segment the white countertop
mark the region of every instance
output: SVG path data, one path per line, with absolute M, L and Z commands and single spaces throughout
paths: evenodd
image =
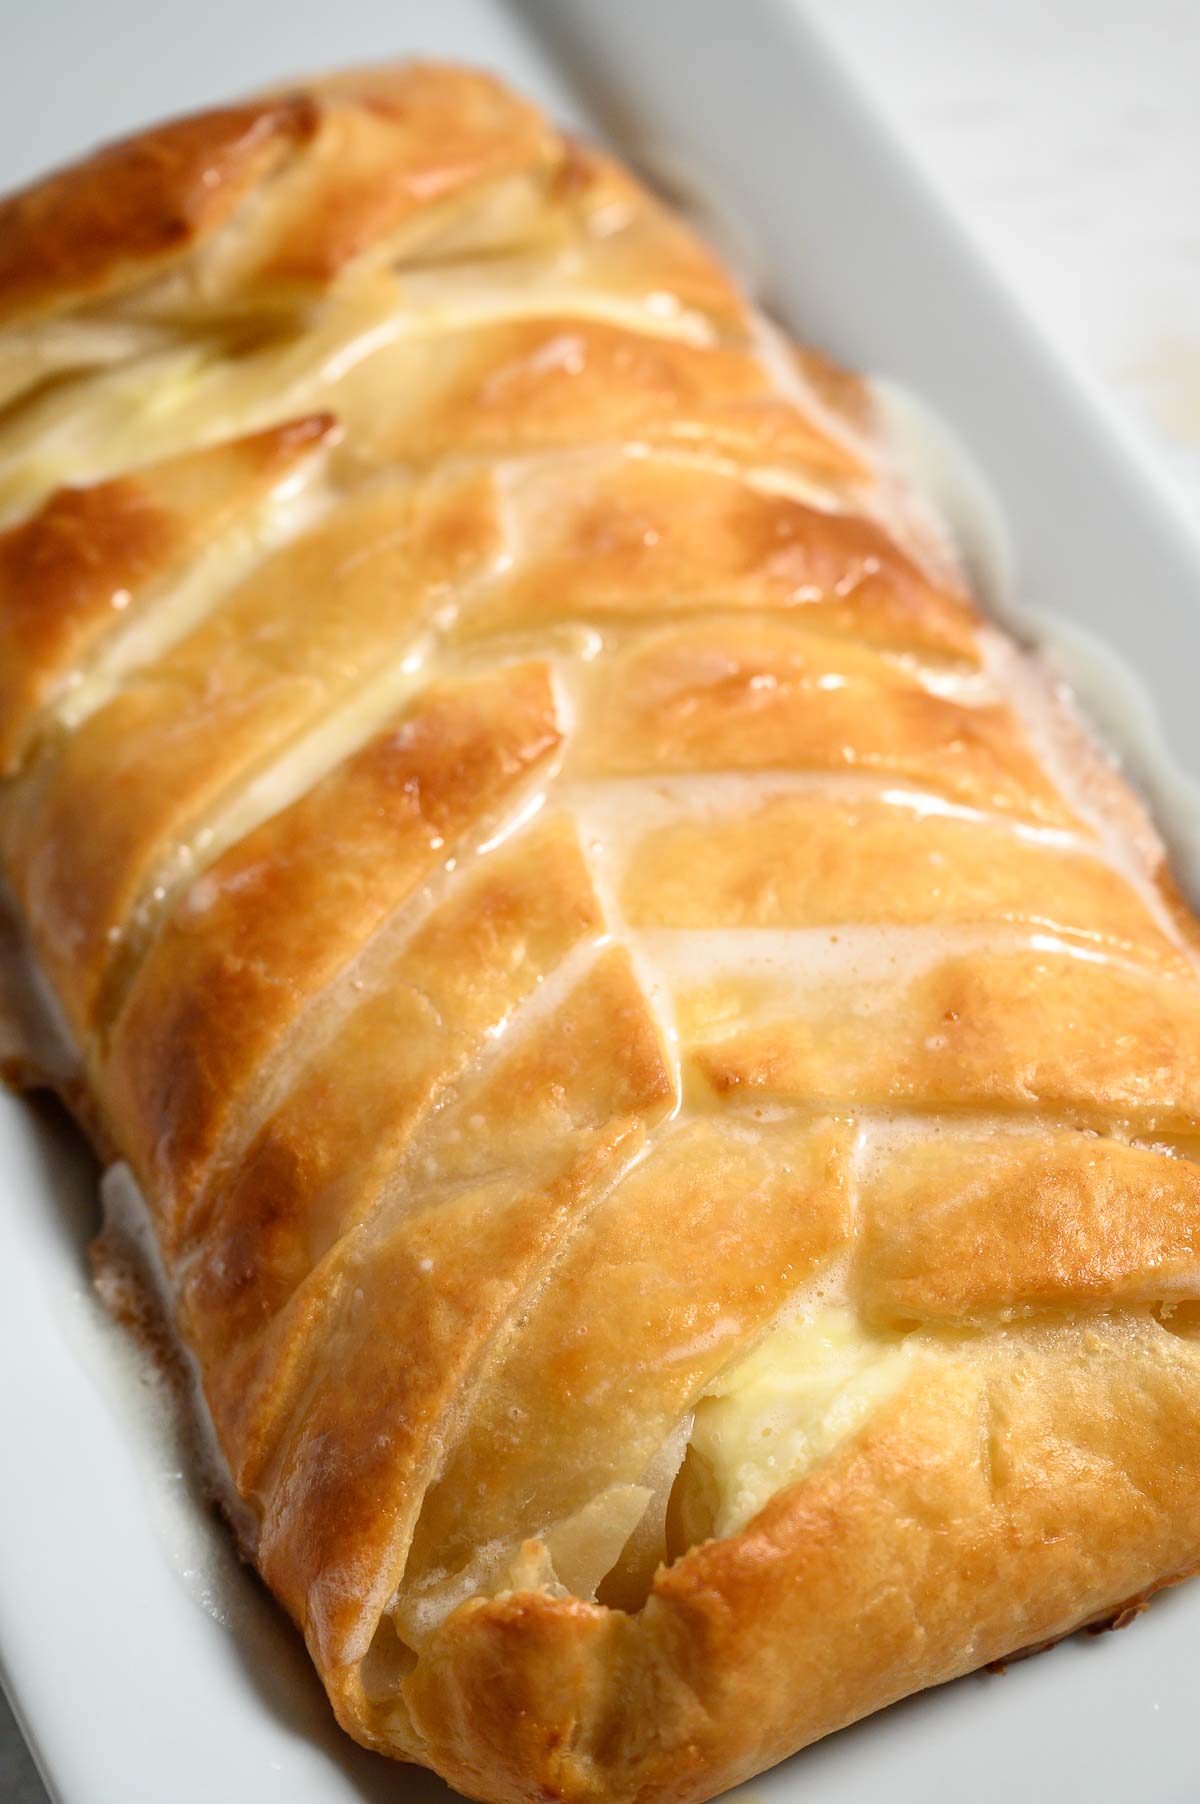
M 1200 512 L 1200 146 L 1200 6 L 1189 0 L 909 0 L 812 0 L 811 9 L 876 96 L 879 104 L 1003 269 L 1059 340 L 1094 369 L 1144 427 Z
M 1200 158 L 1200 6 L 1188 0 L 920 0 L 812 0 L 812 8 L 916 153 L 1054 334 L 1096 372 L 1142 425 L 1200 516 L 1200 203 L 1194 199 Z M 10 102 L 0 123 L 0 185 L 25 176 L 67 140 L 54 116 L 89 77 L 88 37 L 121 35 L 128 58 L 137 59 L 153 0 L 128 0 L 98 9 L 74 0 L 52 0 L 0 31 L 30 98 L 27 118 Z M 0 1697 L 0 1797 L 12 1804 L 44 1804 L 45 1793 Z M 338 61 L 343 30 L 350 55 L 359 54 L 357 40 L 379 39 L 377 6 L 369 0 L 347 0 L 328 14 L 328 62 Z M 107 113 L 121 118 L 120 95 Z

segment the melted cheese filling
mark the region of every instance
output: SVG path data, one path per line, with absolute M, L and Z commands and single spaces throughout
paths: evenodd
M 913 1338 L 864 1326 L 851 1309 L 837 1306 L 779 1323 L 747 1356 L 723 1374 L 696 1407 L 691 1450 L 703 1462 L 700 1475 L 713 1521 L 711 1533 L 723 1537 L 737 1532 L 782 1488 L 802 1477 L 858 1429 L 879 1406 L 902 1388 L 912 1367 Z
M 14 408 L 0 452 L 0 507 L 18 512 L 59 481 L 79 481 L 251 429 L 323 401 L 352 399 L 369 423 L 374 388 L 390 409 L 406 349 L 478 326 L 560 314 L 705 346 L 716 337 L 706 318 L 666 296 L 639 298 L 589 291 L 565 260 L 555 279 L 533 282 L 519 259 L 410 276 L 403 290 L 369 283 L 324 311 L 305 333 L 249 347 L 177 343 L 170 332 L 135 322 L 45 344 L 45 367 L 68 378 Z M 736 1534 L 779 1492 L 817 1468 L 908 1384 L 923 1339 L 867 1326 L 844 1304 L 791 1314 L 715 1380 L 637 1482 L 617 1482 L 516 1548 L 487 1544 L 465 1570 L 393 1602 L 397 1632 L 415 1644 L 458 1603 L 481 1591 L 549 1585 L 636 1609 L 659 1563 L 706 1536 Z M 622 914 L 623 879 L 634 838 L 672 822 L 743 813 L 773 794 L 877 795 L 893 807 L 965 820 L 992 818 L 887 777 L 759 770 L 670 774 L 561 784 L 557 798 L 577 815 L 612 932 L 629 948 L 671 1049 L 684 1032 L 773 1019 L 790 992 L 798 1007 L 827 980 L 859 987 L 861 1008 L 890 1008 L 895 970 L 923 969 L 957 945 L 1005 943 L 1008 929 L 994 925 L 872 923 L 825 928 L 636 928 Z M 453 608 L 429 635 L 240 779 L 163 863 L 132 921 L 135 936 L 150 933 L 184 886 L 234 842 L 294 801 L 383 724 L 436 663 L 438 636 L 453 626 Z M 209 611 L 259 556 L 316 521 L 337 499 L 313 473 L 279 489 L 258 520 L 243 522 L 107 647 L 54 709 L 67 729 L 78 725 Z M 830 512 L 848 505 L 840 486 L 764 460 L 752 469 L 708 451 L 633 443 L 622 454 L 708 470 Z M 1077 811 L 1104 830 L 1099 848 L 1060 829 L 1005 822 L 1017 841 L 1062 850 L 1098 850 L 1137 890 L 1169 938 L 1179 939 L 1147 875 L 1158 854 L 1107 829 L 1107 806 Z M 906 654 L 899 660 L 931 694 L 983 699 L 1013 693 L 1026 662 L 990 638 L 984 671 L 943 670 Z M 1027 679 L 1022 704 L 1033 741 L 1068 797 L 1081 758 L 1073 736 L 1059 745 L 1060 699 Z M 847 426 L 820 403 L 778 335 L 760 321 L 757 348 L 781 395 L 843 442 Z M 544 462 L 516 454 L 500 478 L 509 558 L 519 562 L 524 531 L 536 535 L 537 507 L 521 500 L 527 470 L 545 508 Z M 606 641 L 585 625 L 559 622 L 528 638 L 529 652 L 550 657 L 546 633 L 566 635 L 554 669 L 565 698 L 576 687 L 585 706 L 591 691 L 571 668 L 601 651 Z M 927 562 L 942 536 L 905 485 L 904 508 L 891 507 L 886 469 L 872 503 L 899 540 Z M 300 1063 L 293 1050 L 259 1080 L 259 1099 L 237 1132 L 243 1146 Z M 108 1179 L 109 1207 L 137 1206 L 146 1263 L 168 1285 L 132 1179 L 115 1173 Z M 543 1017 L 597 946 L 589 941 L 574 952 L 520 1020 Z M 370 1694 L 391 1696 L 410 1656 L 392 1647 L 363 1678 Z M 439 892 L 426 884 L 398 918 L 407 933 L 430 913 Z M 544 799 L 540 786 L 481 848 L 493 846 Z M 0 366 L 0 392 L 21 380 L 26 347 Z M 569 332 L 533 355 L 573 356 Z M 496 641 L 473 654 L 484 669 L 496 659 Z M 1114 958 L 1052 941 L 1069 957 Z M 871 448 L 849 432 L 851 448 L 871 461 Z M 363 962 L 338 982 L 362 985 Z M 416 379 L 409 402 L 417 413 L 425 395 Z M 203 907 L 207 891 L 198 884 L 189 906 Z M 378 942 L 394 943 L 395 920 Z

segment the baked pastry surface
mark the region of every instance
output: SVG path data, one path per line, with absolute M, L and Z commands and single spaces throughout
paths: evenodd
M 605 156 L 569 141 L 487 75 L 416 63 L 351 73 L 142 133 L 0 206 L 0 862 L 41 993 L 39 1032 L 11 957 L 3 1051 L 13 1081 L 58 1087 L 151 1216 L 179 1338 L 196 1362 L 235 1512 L 263 1576 L 301 1627 L 340 1720 L 355 1737 L 488 1800 L 700 1800 L 897 1697 L 1112 1615 L 1200 1561 L 1200 1008 L 1195 931 L 1141 810 L 1034 664 L 980 617 L 938 529 L 893 462 L 869 387 L 771 329 L 690 230 Z

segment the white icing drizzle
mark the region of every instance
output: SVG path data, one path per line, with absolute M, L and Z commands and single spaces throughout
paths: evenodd
M 73 731 L 111 700 L 131 674 L 153 663 L 209 616 L 276 551 L 317 527 L 331 513 L 336 498 L 331 485 L 322 478 L 328 454 L 320 448 L 283 482 L 250 517 L 239 521 L 201 553 L 187 574 L 168 591 L 153 599 L 101 647 L 85 674 L 74 673 L 60 697 L 51 704 L 51 715 L 63 730 Z
M 444 272 L 438 275 L 409 272 L 404 278 L 402 311 L 396 315 L 397 331 L 418 338 L 544 318 L 585 321 L 627 329 L 646 336 L 672 339 L 701 348 L 712 345 L 717 337 L 712 323 L 702 312 L 655 294 L 623 296 L 563 281 L 560 286 L 523 280 L 520 268 L 514 270 L 512 286 L 487 289 L 486 279 L 495 266 L 464 264 L 457 273 L 462 284 L 462 298 L 454 298 L 452 285 Z
M 219 345 L 205 348 L 172 340 L 136 360 L 100 365 L 71 376 L 49 397 L 34 396 L 0 432 L 0 526 L 62 480 L 96 482 L 118 469 L 255 430 L 324 403 L 338 385 L 372 357 L 385 355 L 393 345 L 537 318 L 575 317 L 703 347 L 716 341 L 712 324 L 696 309 L 656 307 L 654 299 L 593 292 L 565 281 L 559 289 L 533 283 L 514 268 L 511 289 L 480 284 L 481 269 L 494 278 L 498 268 L 489 263 L 461 265 L 462 299 L 456 299 L 447 277 L 409 273 L 404 284 L 387 287 L 385 308 L 373 297 L 363 320 L 361 298 L 327 306 L 308 339 L 273 344 L 239 362 L 235 386 Z
M 760 993 L 742 1006 L 738 1026 L 778 1014 L 819 987 L 836 985 L 855 1012 L 886 1011 L 900 983 L 961 952 L 1040 952 L 1148 973 L 1118 949 L 1078 946 L 1050 934 L 1000 926 L 860 926 L 790 930 L 635 930 L 621 911 L 623 880 L 634 843 L 665 824 L 736 817 L 779 797 L 869 801 L 911 816 L 978 822 L 1047 852 L 1097 858 L 1132 886 L 1166 936 L 1196 961 L 1152 880 L 1161 849 L 1151 826 L 1119 789 L 1063 697 L 1017 649 L 985 629 L 982 672 L 945 670 L 909 652 L 891 655 L 928 693 L 969 706 L 1003 699 L 1016 709 L 1039 758 L 1089 833 L 1047 827 L 964 806 L 894 780 L 846 772 L 728 772 L 561 782 L 553 798 L 576 817 L 606 925 L 578 943 L 485 1037 L 456 1082 L 452 1106 L 465 1108 L 506 1056 L 545 1024 L 613 943 L 627 948 L 674 1065 L 676 1112 L 685 1105 L 675 1004 L 681 990 L 732 977 Z M 569 257 L 549 283 L 543 263 L 536 286 L 520 259 L 497 259 L 406 275 L 382 305 L 330 307 L 307 345 L 269 347 L 235 376 L 214 356 L 161 343 L 133 369 L 122 364 L 68 380 L 60 394 L 17 415 L 6 434 L 0 488 L 32 444 L 27 491 L 69 469 L 73 481 L 105 473 L 131 444 L 146 455 L 213 442 L 323 401 L 377 357 L 384 380 L 387 354 L 476 327 L 565 315 L 702 347 L 717 343 L 715 323 L 681 304 L 594 292 L 572 283 Z M 710 472 L 830 512 L 867 510 L 934 575 L 953 578 L 957 562 L 943 526 L 919 496 L 895 426 L 905 410 L 896 390 L 879 391 L 882 445 L 827 407 L 766 317 L 752 311 L 752 350 L 779 395 L 872 469 L 869 491 L 779 466 L 630 441 L 617 447 L 501 459 L 494 465 L 505 546 L 490 571 L 439 609 L 425 631 L 351 700 L 340 703 L 238 778 L 157 869 L 131 923 L 146 944 L 174 905 L 203 906 L 203 873 L 226 848 L 294 801 L 368 739 L 411 691 L 440 669 L 441 641 L 475 600 L 505 580 L 537 526 L 525 504 L 550 471 L 589 460 L 644 458 Z M 210 1174 L 235 1162 L 305 1068 L 420 927 L 484 859 L 518 839 L 547 800 L 545 769 L 389 917 L 281 1037 L 215 1155 Z M 278 488 L 260 517 L 199 562 L 188 578 L 117 636 L 90 673 L 56 703 L 55 714 L 69 731 L 113 696 L 127 677 L 175 643 L 259 560 L 322 520 L 337 501 L 319 460 Z M 872 1171 L 901 1145 L 934 1134 L 1030 1133 L 1028 1121 L 965 1111 L 943 1122 L 913 1112 L 859 1109 L 846 1183 L 852 1212 Z M 102 1185 L 110 1227 L 173 1323 L 174 1293 L 144 1200 L 126 1167 L 112 1167 Z M 367 1244 L 390 1229 L 414 1193 L 413 1176 L 438 1177 L 431 1147 L 444 1124 L 436 1109 L 401 1156 L 355 1233 Z M 551 663 L 565 729 L 589 703 L 578 669 L 622 641 L 582 627 L 529 648 Z M 190 1354 L 182 1347 L 207 1466 L 248 1547 L 256 1524 L 235 1495 Z M 791 1296 L 772 1332 L 844 1303 L 848 1266 L 836 1260 Z M 519 1330 L 520 1313 L 551 1278 L 566 1245 L 558 1247 L 482 1358 L 453 1418 L 438 1430 L 443 1452 L 463 1426 L 472 1388 Z M 51 1026 L 30 1052 L 63 1081 L 78 1068 L 53 999 L 42 993 L 35 1009 Z M 733 1106 L 724 1117 L 730 1132 L 796 1112 L 788 1105 Z M 642 1156 L 643 1148 L 589 1200 L 593 1210 Z M 691 1413 L 669 1439 L 669 1465 L 681 1458 Z M 968 564 L 989 538 L 986 522 L 963 548 Z M 542 354 L 570 361 L 569 329 Z
M 1023 821 L 1001 811 L 983 811 L 906 784 L 889 775 L 876 776 L 856 771 L 812 771 L 797 770 L 719 771 L 577 779 L 563 785 L 560 798 L 595 826 L 595 841 L 621 845 L 674 822 L 745 816 L 774 799 L 826 801 L 833 805 L 877 804 L 922 818 L 932 816 L 981 824 L 1025 842 L 1110 862 L 1105 847 L 1084 834 Z
M 743 986 L 735 1031 L 786 1018 L 805 1007 L 806 998 L 836 989 L 840 1005 L 851 1015 L 883 1014 L 895 1006 L 904 988 L 948 959 L 982 953 L 991 956 L 1043 956 L 1118 969 L 1149 983 L 1178 982 L 1169 972 L 1149 971 L 1144 963 L 1113 949 L 1082 945 L 1039 931 L 983 926 L 901 927 L 887 924 L 876 927 L 785 929 L 645 929 L 641 937 L 647 959 L 678 996 L 724 982 Z
M 859 510 L 861 503 L 850 499 L 843 490 L 793 469 L 769 465 L 748 465 L 712 452 L 690 451 L 672 444 L 646 443 L 635 438 L 624 441 L 620 447 L 620 455 L 632 459 L 709 472 L 740 483 L 753 491 L 792 499 L 816 511 L 835 514 Z
M 1047 1130 L 1057 1124 L 1041 1114 L 1034 1120 L 1015 1112 L 1001 1113 L 980 1109 L 944 1116 L 896 1111 L 855 1111 L 859 1129 L 858 1172 L 862 1187 L 897 1156 L 912 1147 L 933 1141 L 980 1141 L 1003 1140 L 1039 1144 L 1044 1142 Z M 1078 1136 L 1102 1138 L 1098 1132 L 1080 1127 L 1072 1120 L 1064 1119 L 1059 1130 Z
M 326 776 L 361 749 L 423 684 L 428 640 L 419 640 L 398 660 L 357 691 L 351 701 L 334 710 L 305 732 L 257 774 L 236 773 L 223 802 L 171 852 L 155 871 L 131 913 L 122 937 L 136 939 L 167 919 L 185 889 L 191 884 L 194 905 L 201 906 L 203 875 L 224 852 L 304 796 Z
M 438 630 L 451 622 L 453 613 L 445 609 L 431 613 L 433 625 L 417 630 L 404 648 L 361 686 L 316 713 L 283 743 L 254 764 L 234 771 L 221 796 L 187 827 L 146 879 L 123 927 L 113 937 L 114 948 L 124 941 L 142 955 L 185 891 L 233 845 L 306 794 L 325 776 L 356 753 L 435 673 L 439 649 Z M 509 554 L 505 546 L 489 568 L 481 572 L 463 591 L 466 598 L 487 587 L 507 565 Z
M 260 1066 L 244 1104 L 213 1151 L 207 1173 L 201 1180 L 201 1194 L 216 1172 L 230 1169 L 284 1100 L 303 1067 L 320 1052 L 438 908 L 450 902 L 475 875 L 478 858 L 496 853 L 524 830 L 544 806 L 553 766 L 533 773 L 517 790 L 506 809 L 492 816 L 464 838 L 433 875 L 399 904 L 320 993 L 310 998 Z M 500 1023 L 489 1039 L 507 1038 L 507 1023 Z
M 797 1005 L 805 990 L 833 984 L 846 991 L 847 1005 L 857 1012 L 887 1008 L 895 997 L 883 987 L 909 981 L 949 958 L 981 951 L 995 953 L 1041 952 L 1078 960 L 1123 965 L 1145 976 L 1144 966 L 1037 931 L 981 925 L 935 925 L 901 926 L 886 923 L 825 928 L 644 929 L 640 935 L 648 957 L 676 988 L 699 987 L 726 979 L 739 979 L 760 989 L 773 1016 Z

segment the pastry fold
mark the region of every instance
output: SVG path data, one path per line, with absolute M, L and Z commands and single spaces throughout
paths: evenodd
M 366 1746 L 429 1766 L 488 1804 L 697 1802 L 893 1699 L 1116 1614 L 1200 1561 L 1200 1017 L 1195 932 L 1141 808 L 1033 661 L 980 617 L 937 522 L 894 460 L 868 384 L 785 340 L 687 227 L 608 157 L 571 141 L 486 74 L 419 62 L 345 74 L 142 133 L 0 205 L 0 865 L 58 1056 L 34 1033 L 6 941 L 4 1060 L 16 1080 L 57 1086 L 146 1213 L 166 1279 L 168 1327 L 195 1361 L 228 1504 L 265 1579 L 302 1630 L 340 1721 Z

